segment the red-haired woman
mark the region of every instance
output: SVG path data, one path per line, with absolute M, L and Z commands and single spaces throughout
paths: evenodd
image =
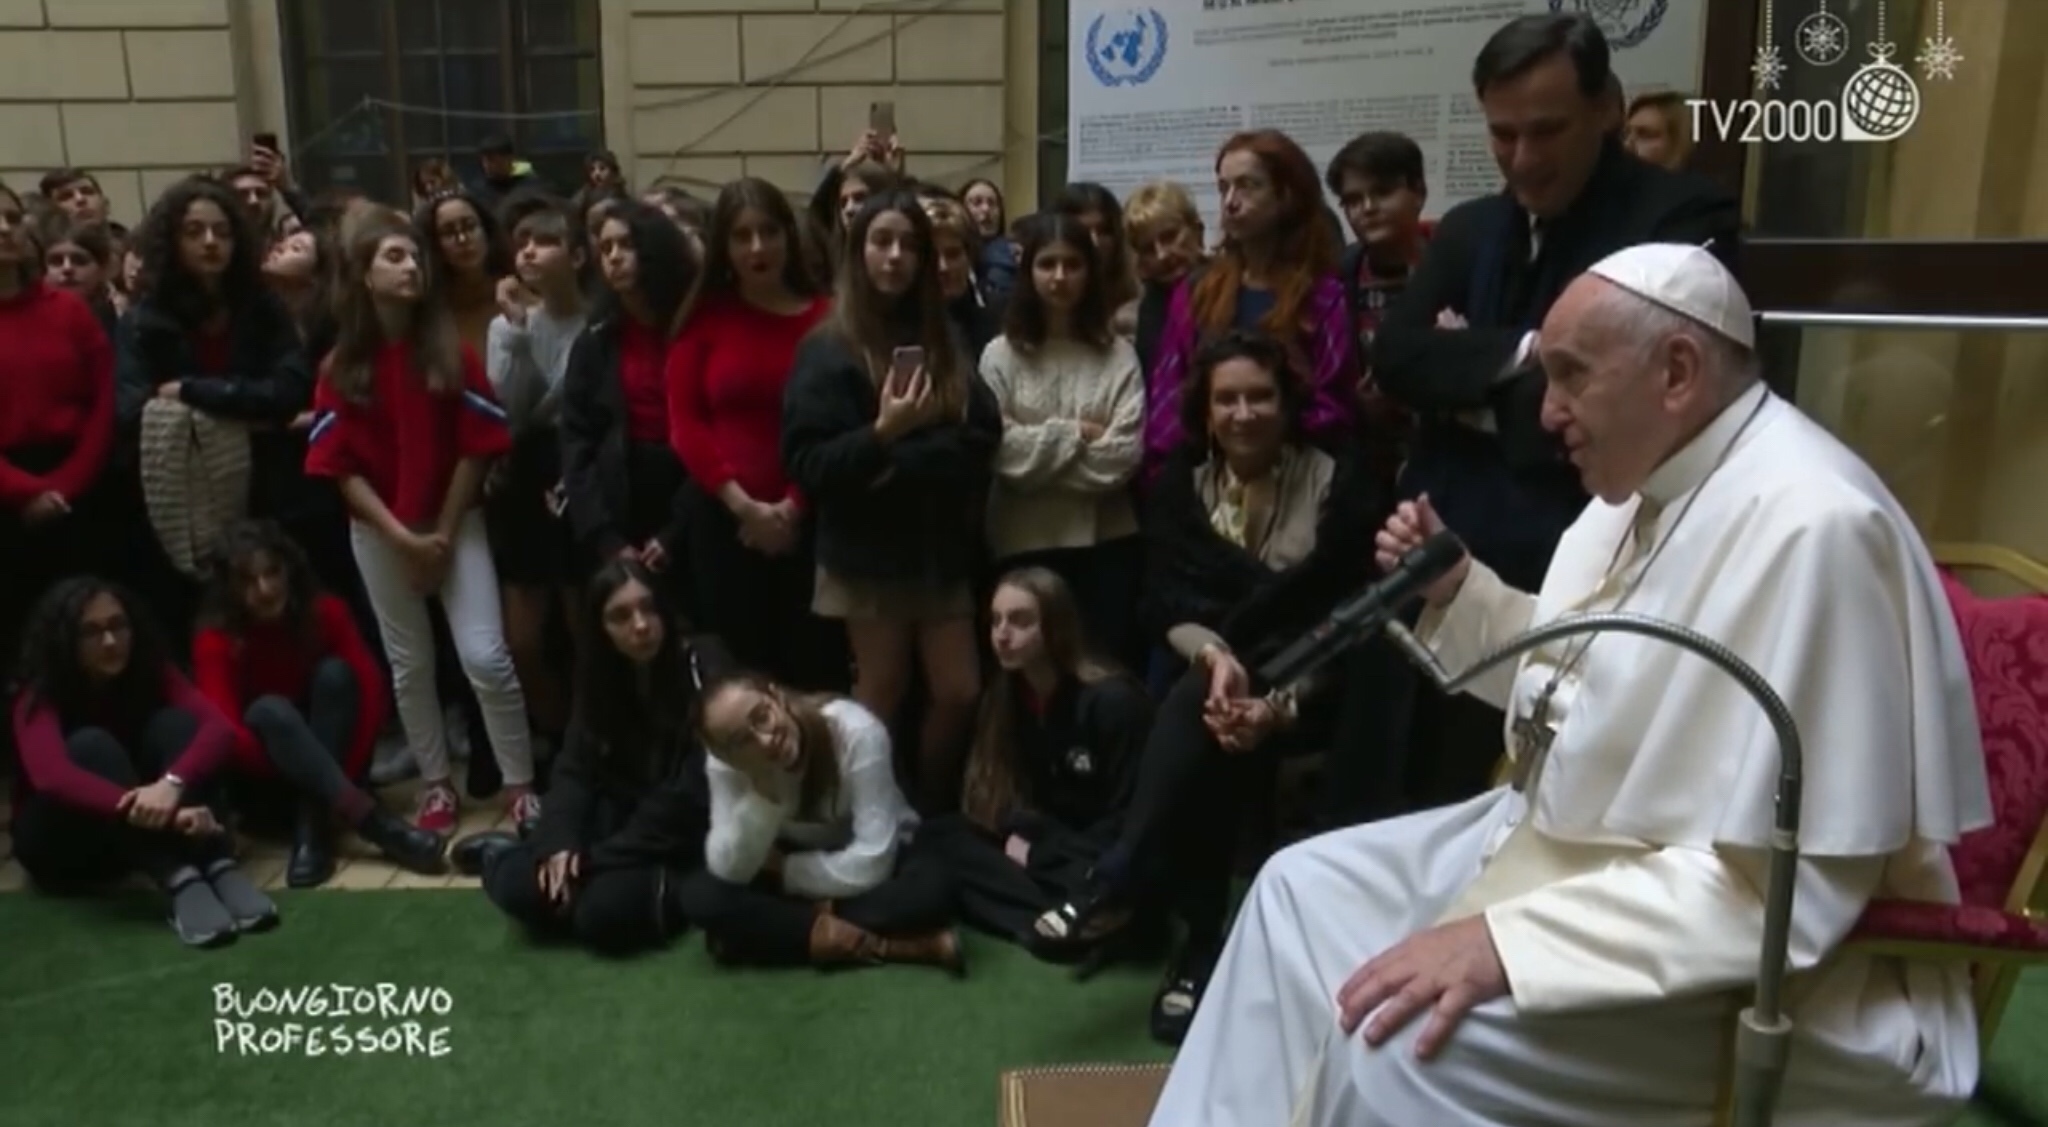
M 1296 142 L 1277 130 L 1258 130 L 1234 135 L 1219 149 L 1216 171 L 1224 241 L 1210 262 L 1191 273 L 1171 298 L 1154 366 L 1147 376 L 1146 479 L 1182 444 L 1180 389 L 1189 377 L 1191 359 L 1202 342 L 1233 329 L 1265 332 L 1288 345 L 1292 367 L 1312 393 L 1303 421 L 1307 439 L 1318 442 L 1345 441 L 1353 435 L 1359 358 L 1356 336 L 1351 332 L 1344 287 L 1337 274 L 1341 249 L 1336 232 L 1327 221 L 1318 169 Z

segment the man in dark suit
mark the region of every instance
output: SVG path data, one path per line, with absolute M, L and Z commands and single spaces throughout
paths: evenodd
M 1389 307 L 1374 343 L 1373 369 L 1382 392 L 1416 413 L 1421 431 L 1400 483 L 1403 497 L 1427 493 L 1438 512 L 1477 557 L 1518 588 L 1538 590 L 1558 539 L 1587 501 L 1560 442 L 1540 422 L 1546 377 L 1535 361 L 1536 330 L 1562 289 L 1589 266 L 1615 251 L 1646 242 L 1704 243 L 1736 273 L 1741 211 L 1737 200 L 1707 179 L 1654 167 L 1627 154 L 1615 135 L 1609 45 L 1596 24 L 1585 15 L 1531 15 L 1507 24 L 1489 40 L 1475 61 L 1473 79 L 1506 190 L 1456 206 L 1445 215 L 1404 293 Z M 1502 714 L 1467 697 L 1450 700 L 1425 687 L 1418 697 L 1409 753 L 1408 809 L 1461 799 L 1484 789 L 1501 750 Z

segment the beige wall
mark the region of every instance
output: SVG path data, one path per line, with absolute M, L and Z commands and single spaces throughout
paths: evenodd
M 788 188 L 808 191 L 817 179 L 821 154 L 845 152 L 865 126 L 872 101 L 893 100 L 913 173 L 950 183 L 981 175 L 1003 182 L 1015 99 L 1005 94 L 1015 16 L 1001 0 L 956 0 L 952 4 L 862 2 L 858 0 L 602 0 L 606 133 L 635 184 L 670 176 L 699 191 L 743 174 L 757 175 Z M 1024 123 L 1024 145 L 1035 133 L 1035 122 Z
M 236 162 L 249 133 L 265 128 L 281 129 L 282 97 L 276 62 L 275 4 L 256 0 L 0 0 L 0 176 L 16 189 L 32 190 L 44 172 L 72 165 L 95 173 L 109 197 L 114 220 L 133 224 L 161 188 L 192 171 Z

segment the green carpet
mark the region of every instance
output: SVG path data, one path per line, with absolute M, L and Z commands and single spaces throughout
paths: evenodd
M 396 892 L 285 894 L 285 928 L 218 952 L 184 951 L 151 915 L 146 901 L 64 902 L 21 893 L 0 897 L 0 1122 L 10 1127 L 200 1127 L 410 1127 L 603 1125 L 607 1127 L 996 1127 L 998 1072 L 1019 1065 L 1164 1059 L 1142 1032 L 1155 971 L 1131 967 L 1082 985 L 1009 947 L 975 937 L 969 983 L 916 967 L 821 976 L 808 971 L 734 972 L 713 969 L 694 938 L 673 952 L 621 965 L 526 943 L 476 893 Z M 445 989 L 453 1007 L 445 1017 L 421 1015 L 422 1037 L 445 1024 L 448 1053 L 440 1057 L 219 1054 L 215 1039 L 215 984 L 240 990 L 385 983 Z M 2023 984 L 1999 1041 L 1973 1127 L 2017 1127 L 2048 1113 L 2048 1077 L 2030 1068 L 2048 1049 L 2048 975 Z

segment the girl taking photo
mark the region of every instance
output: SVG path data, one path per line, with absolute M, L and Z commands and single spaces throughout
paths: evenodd
M 711 817 L 703 870 L 685 882 L 681 908 L 704 930 L 715 958 L 736 963 L 837 966 L 898 962 L 937 965 L 961 975 L 966 970 L 957 936 L 950 928 L 955 888 L 945 866 L 909 841 L 917 820 L 895 784 L 888 731 L 871 713 L 847 699 L 801 695 L 768 681 L 744 677 L 719 683 L 705 693 L 700 729 L 710 760 Z
M 278 921 L 276 906 L 236 867 L 217 803 L 219 776 L 228 763 L 234 737 L 232 726 L 174 666 L 155 625 L 133 595 L 93 577 L 75 577 L 57 584 L 39 601 L 25 630 L 18 689 L 10 710 L 22 770 L 11 824 L 15 857 L 40 887 L 57 892 L 90 887 L 138 870 L 169 898 L 169 923 L 187 946 L 210 947 L 230 942 L 240 933 L 266 930 Z
M 478 835 L 456 844 L 457 865 L 482 875 L 485 894 L 504 912 L 537 936 L 569 938 L 604 954 L 627 954 L 663 946 L 687 925 L 680 908 L 683 878 L 702 866 L 710 802 L 696 721 L 703 685 L 730 672 L 731 662 L 714 638 L 689 636 L 650 571 L 634 560 L 614 560 L 602 566 L 589 585 L 578 625 L 591 638 L 578 669 L 577 708 L 539 825 L 527 843 L 505 833 Z
M 850 247 L 832 313 L 799 348 L 783 407 L 782 453 L 786 469 L 815 512 L 818 568 L 813 606 L 820 615 L 845 621 L 855 666 L 854 697 L 877 716 L 894 719 L 910 686 L 914 661 L 923 668 L 927 706 L 910 777 L 925 809 L 945 810 L 957 792 L 959 755 L 979 692 L 977 643 L 971 578 L 980 556 L 975 549 L 1002 419 L 995 399 L 975 373 L 945 312 L 930 220 L 914 195 L 892 191 L 867 200 L 851 224 Z
M 316 390 L 307 472 L 336 480 L 352 518 L 351 541 L 376 617 L 392 675 L 397 712 L 425 782 L 415 823 L 424 831 L 447 833 L 459 814 L 435 680 L 436 657 L 426 601 L 436 597 L 446 612 L 459 660 L 478 699 L 515 822 L 526 822 L 539 814 L 524 699 L 505 643 L 497 579 L 481 515 L 475 509 L 488 463 L 511 447 L 504 411 L 494 400 L 479 357 L 460 342 L 445 305 L 430 298 L 418 238 L 398 216 L 374 211 L 361 217 L 348 237 L 337 300 L 339 337 Z
M 255 822 L 292 825 L 292 846 L 285 872 L 289 887 L 316 887 L 332 877 L 336 867 L 333 830 L 337 823 L 348 826 L 395 864 L 427 874 L 440 868 L 444 841 L 384 811 L 362 787 L 388 707 L 383 671 L 364 642 L 346 603 L 322 590 L 300 548 L 271 521 L 244 521 L 228 528 L 213 554 L 193 646 L 193 676 L 200 690 L 235 728 L 241 811 Z

